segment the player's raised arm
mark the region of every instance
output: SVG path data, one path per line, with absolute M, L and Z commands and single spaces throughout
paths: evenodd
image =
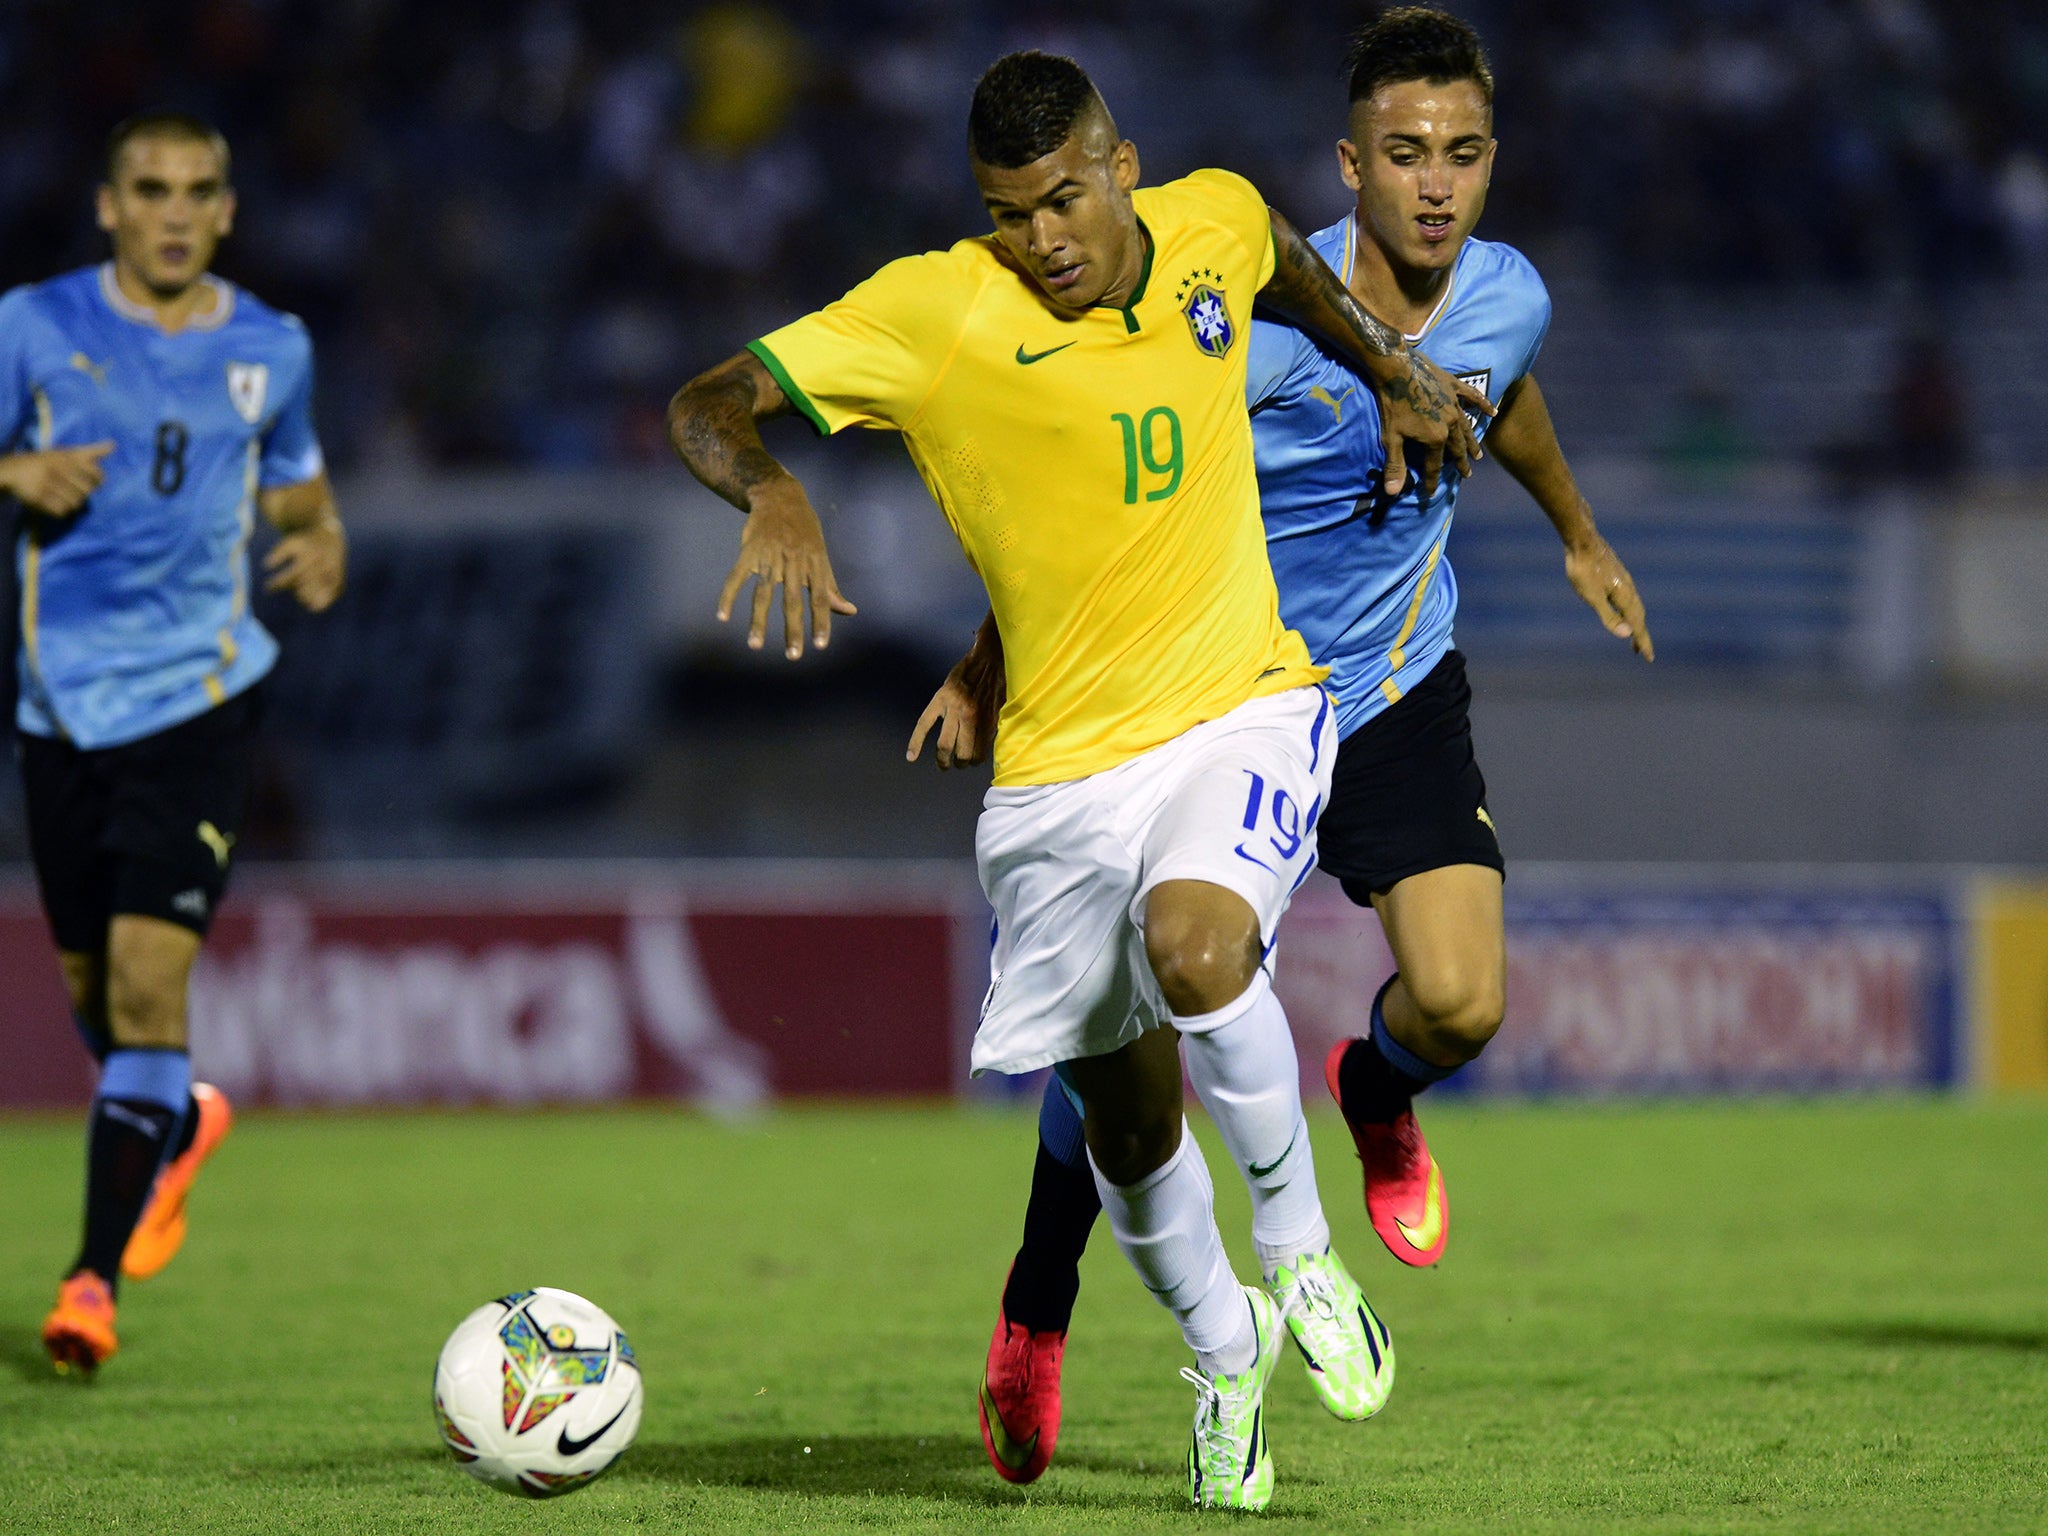
M 259 511 L 282 536 L 264 560 L 266 590 L 290 592 L 308 612 L 321 613 L 340 596 L 346 580 L 347 544 L 331 483 L 324 471 L 306 481 L 262 490 L 258 496 Z
M 1406 344 L 1398 330 L 1371 315 L 1285 217 L 1269 209 L 1275 249 L 1275 272 L 1260 295 L 1262 301 L 1301 327 L 1329 341 L 1373 381 L 1381 401 L 1386 456 L 1384 484 L 1389 495 L 1398 495 L 1406 483 L 1405 443 L 1412 440 L 1422 448 L 1421 489 L 1425 499 L 1434 494 L 1447 450 L 1460 474 L 1469 474 L 1472 462 L 1480 456 L 1477 437 L 1465 415 L 1465 406 L 1491 416 L 1493 408 L 1481 393 L 1461 383 Z
M 1648 661 L 1654 661 L 1654 649 L 1641 600 L 1628 570 L 1598 530 L 1589 505 L 1577 486 L 1558 441 L 1542 392 L 1532 373 L 1521 377 L 1504 395 L 1488 435 L 1498 461 L 1531 494 L 1556 529 L 1564 545 L 1567 579 L 1610 633 L 1631 641 L 1634 651 Z
M 851 615 L 858 611 L 837 589 L 821 525 L 800 483 L 767 450 L 759 434 L 758 421 L 790 412 L 792 406 L 774 377 L 754 353 L 742 352 L 685 384 L 670 401 L 667 418 L 672 445 L 692 474 L 709 489 L 746 514 L 739 557 L 721 592 L 716 616 L 728 620 L 735 601 L 749 580 L 756 581 L 747 644 L 756 650 L 764 644 L 771 597 L 776 588 L 782 588 L 786 656 L 793 661 L 804 653 L 804 625 L 799 591 L 809 593 L 813 645 L 821 650 L 829 643 L 832 613 Z

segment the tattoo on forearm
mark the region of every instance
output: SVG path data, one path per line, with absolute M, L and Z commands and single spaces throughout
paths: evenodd
M 728 368 L 694 380 L 676 395 L 669 409 L 670 436 L 675 449 L 697 480 L 739 510 L 748 511 L 750 493 L 762 484 L 788 474 L 763 445 L 754 414 L 755 398 L 753 382 L 741 371 Z
M 1367 313 L 1292 225 L 1276 225 L 1277 299 L 1299 310 L 1303 317 L 1325 322 L 1328 314 L 1342 320 L 1341 332 L 1354 338 L 1363 349 L 1372 355 L 1393 356 L 1402 352 L 1403 338 L 1391 327 Z
M 1334 340 L 1352 339 L 1366 356 L 1399 357 L 1408 349 L 1399 332 L 1367 311 L 1293 226 L 1275 215 L 1276 275 L 1269 289 L 1279 305 Z M 1380 391 L 1387 399 L 1408 405 L 1427 418 L 1442 421 L 1458 408 L 1454 397 L 1411 351 L 1410 368 L 1404 376 L 1378 383 Z

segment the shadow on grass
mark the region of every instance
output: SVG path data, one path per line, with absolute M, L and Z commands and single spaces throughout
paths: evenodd
M 39 1328 L 30 1325 L 0 1324 L 0 1367 L 26 1382 L 71 1387 L 89 1383 L 90 1378 L 76 1375 L 61 1377 L 55 1372 L 48 1353 L 42 1343 Z
M 1786 1331 L 1824 1340 L 1889 1348 L 1984 1349 L 2015 1353 L 2048 1353 L 2048 1329 L 1961 1323 L 1954 1324 L 1911 1320 L 1805 1322 L 1786 1325 Z
M 871 1434 L 831 1436 L 781 1435 L 633 1445 L 608 1476 L 607 1482 L 702 1486 L 820 1498 L 862 1496 L 936 1499 L 985 1508 L 1035 1509 L 1045 1515 L 1071 1510 L 1077 1526 L 1113 1512 L 1183 1516 L 1188 1513 L 1180 1465 L 1064 1450 L 1049 1481 L 1027 1489 L 1001 1483 L 988 1466 L 979 1442 L 956 1437 Z M 353 1447 L 326 1455 L 270 1456 L 214 1474 L 234 1479 L 346 1478 L 361 1484 L 365 1470 L 403 1480 L 419 1469 L 454 1470 L 456 1465 L 439 1445 Z M 1077 1487 L 1060 1473 L 1085 1472 L 1138 1480 L 1139 1487 Z M 1260 1523 L 1290 1525 L 1319 1518 L 1309 1511 L 1268 1512 Z
M 989 1506 L 1033 1504 L 1087 1510 L 1174 1511 L 1186 1509 L 1176 1465 L 1141 1468 L 1136 1462 L 1103 1457 L 1061 1456 L 1058 1467 L 1156 1480 L 1157 1493 L 1102 1489 L 1075 1490 L 1056 1483 L 1028 1491 L 1003 1484 L 989 1468 L 979 1442 L 956 1437 L 874 1434 L 829 1437 L 773 1436 L 635 1446 L 621 1461 L 615 1476 L 622 1481 L 646 1480 L 828 1496 L 875 1494 L 947 1499 Z

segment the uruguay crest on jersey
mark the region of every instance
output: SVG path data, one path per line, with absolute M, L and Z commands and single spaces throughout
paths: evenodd
M 254 425 L 260 421 L 266 400 L 269 370 L 266 364 L 229 361 L 226 365 L 226 375 L 229 394 L 237 412 L 245 422 Z
M 1208 356 L 1220 359 L 1227 354 L 1236 337 L 1236 331 L 1227 309 L 1221 275 L 1205 267 L 1188 274 L 1181 284 L 1181 309 L 1197 348 Z

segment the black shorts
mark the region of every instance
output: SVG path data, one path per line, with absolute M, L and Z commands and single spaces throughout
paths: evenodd
M 31 851 L 48 920 L 59 950 L 95 954 L 103 950 L 114 914 L 149 915 L 205 934 L 226 887 L 234 843 L 240 832 L 253 776 L 255 733 L 261 710 L 260 690 L 253 688 L 190 721 L 129 744 L 92 751 L 22 732 L 18 737 Z
M 1485 784 L 1474 754 L 1469 719 L 1470 691 L 1461 654 L 1453 649 L 1401 699 L 1342 740 L 1335 760 L 1331 801 L 1317 824 L 1319 867 L 1340 880 L 1347 895 L 1361 906 L 1409 876 L 1452 865 L 1474 864 L 1505 872 L 1504 860 L 1486 804 Z

